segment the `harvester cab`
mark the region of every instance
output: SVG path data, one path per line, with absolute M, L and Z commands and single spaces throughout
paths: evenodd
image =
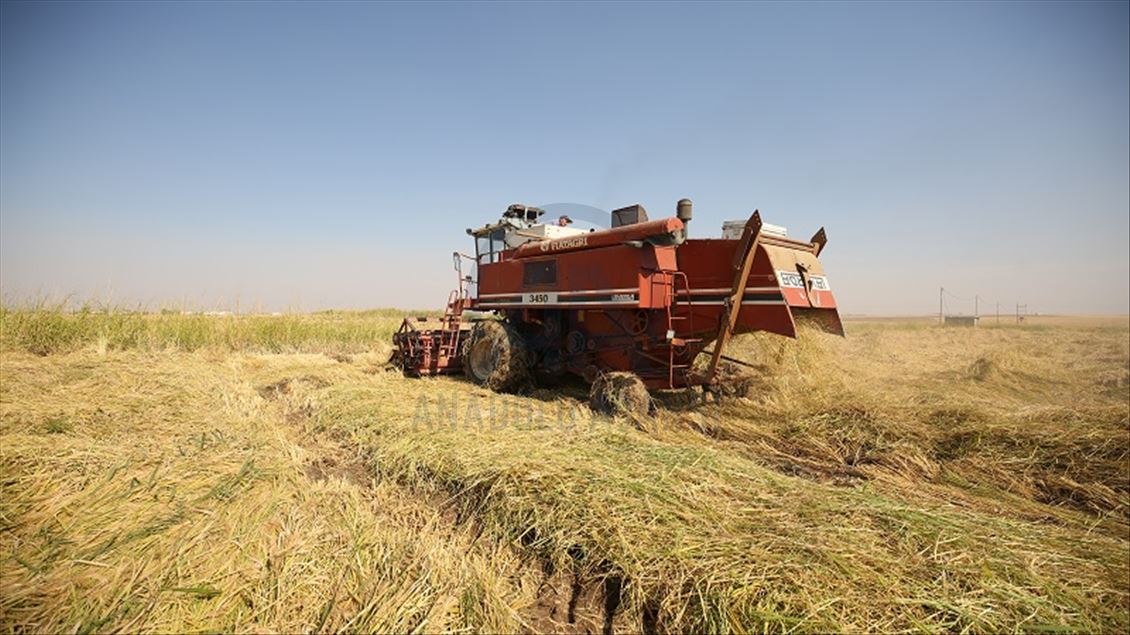
M 503 214 L 500 221 L 477 228 L 467 228 L 465 232 L 475 238 L 476 262 L 481 265 L 499 262 L 502 252 L 513 249 L 532 241 L 540 241 L 571 237 L 589 233 L 584 230 L 556 222 L 544 222 L 540 219 L 545 215 L 545 211 L 539 208 L 513 203 Z
M 524 205 L 510 205 L 497 222 L 466 231 L 475 239 L 475 294 L 468 294 L 462 275 L 440 323 L 428 324 L 409 317 L 395 337 L 395 359 L 406 374 L 464 373 L 474 381 L 500 391 L 516 390 L 538 376 L 575 375 L 593 383 L 594 405 L 648 401 L 607 394 L 610 388 L 646 397 L 646 390 L 714 384 L 727 342 L 735 334 L 761 330 L 795 338 L 799 319 L 839 336 L 844 333 L 830 285 L 818 257 L 828 241 L 822 228 L 806 242 L 789 238 L 784 228 L 763 223 L 756 210 L 745 222 L 725 223 L 721 238 L 687 238 L 686 227 L 692 220 L 692 202 L 680 200 L 673 217 L 651 220 L 641 205 L 614 210 L 610 229 L 588 231 L 572 227 L 566 220 L 543 222 L 544 210 Z M 695 363 L 703 352 L 711 354 L 707 364 Z

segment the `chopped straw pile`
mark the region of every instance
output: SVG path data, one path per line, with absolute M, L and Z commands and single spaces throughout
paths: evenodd
M 649 631 L 970 631 L 1069 630 L 1124 632 L 1130 627 L 1130 327 L 1125 320 L 1050 320 L 1021 328 L 943 329 L 916 322 L 852 322 L 847 340 L 807 332 L 798 342 L 762 336 L 740 337 L 730 355 L 755 362 L 748 396 L 724 395 L 711 404 L 679 394 L 656 394 L 654 413 L 629 422 L 589 411 L 586 393 L 568 388 L 499 396 L 460 378 L 408 379 L 383 368 L 396 315 L 284 316 L 286 328 L 262 318 L 219 317 L 202 327 L 195 316 L 105 316 L 37 315 L 8 310 L 0 315 L 0 622 L 5 630 L 68 631 Z

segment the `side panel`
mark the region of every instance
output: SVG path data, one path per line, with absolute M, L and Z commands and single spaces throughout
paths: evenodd
M 687 241 L 679 247 L 678 256 L 680 270 L 686 274 L 690 290 L 689 294 L 680 291 L 680 313 L 689 313 L 696 334 L 712 335 L 717 331 L 724 301 L 729 295 L 733 278 L 732 262 L 739 241 L 722 239 L 695 239 Z M 736 328 L 737 332 L 766 331 L 795 338 L 795 324 L 764 248 L 758 247 L 748 280 Z M 689 303 L 681 300 L 689 297 Z
M 806 243 L 764 235 L 757 248 L 737 324 L 738 332 L 762 330 L 795 338 L 796 318 L 802 317 L 820 329 L 842 335 L 843 331 L 830 285 L 813 247 Z M 717 322 L 704 307 L 714 305 L 720 306 L 728 295 L 732 281 L 732 261 L 739 241 L 722 239 L 693 239 L 685 242 L 678 250 L 679 266 L 688 276 L 695 330 L 710 326 L 717 329 Z
M 543 308 L 662 308 L 669 302 L 668 285 L 656 280 L 656 270 L 675 266 L 675 247 L 656 247 L 646 244 L 641 247 L 621 245 L 517 259 L 503 258 L 501 262 L 479 265 L 477 309 Z

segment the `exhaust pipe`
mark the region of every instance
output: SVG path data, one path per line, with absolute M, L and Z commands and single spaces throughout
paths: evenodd
M 684 241 L 688 234 L 688 225 L 693 215 L 693 205 L 691 199 L 684 198 L 677 201 L 676 214 L 677 218 L 683 222 L 684 226 L 682 233 L 682 238 Z M 679 241 L 681 244 L 682 240 Z
M 684 198 L 677 202 L 677 211 L 676 216 L 685 224 L 691 220 L 693 215 L 692 202 L 690 199 Z

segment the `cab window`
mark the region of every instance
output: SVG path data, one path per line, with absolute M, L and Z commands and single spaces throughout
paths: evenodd
M 488 234 L 481 235 L 476 237 L 476 253 L 479 264 L 491 264 L 499 261 L 499 254 L 505 249 L 504 236 L 504 232 L 501 228 Z

